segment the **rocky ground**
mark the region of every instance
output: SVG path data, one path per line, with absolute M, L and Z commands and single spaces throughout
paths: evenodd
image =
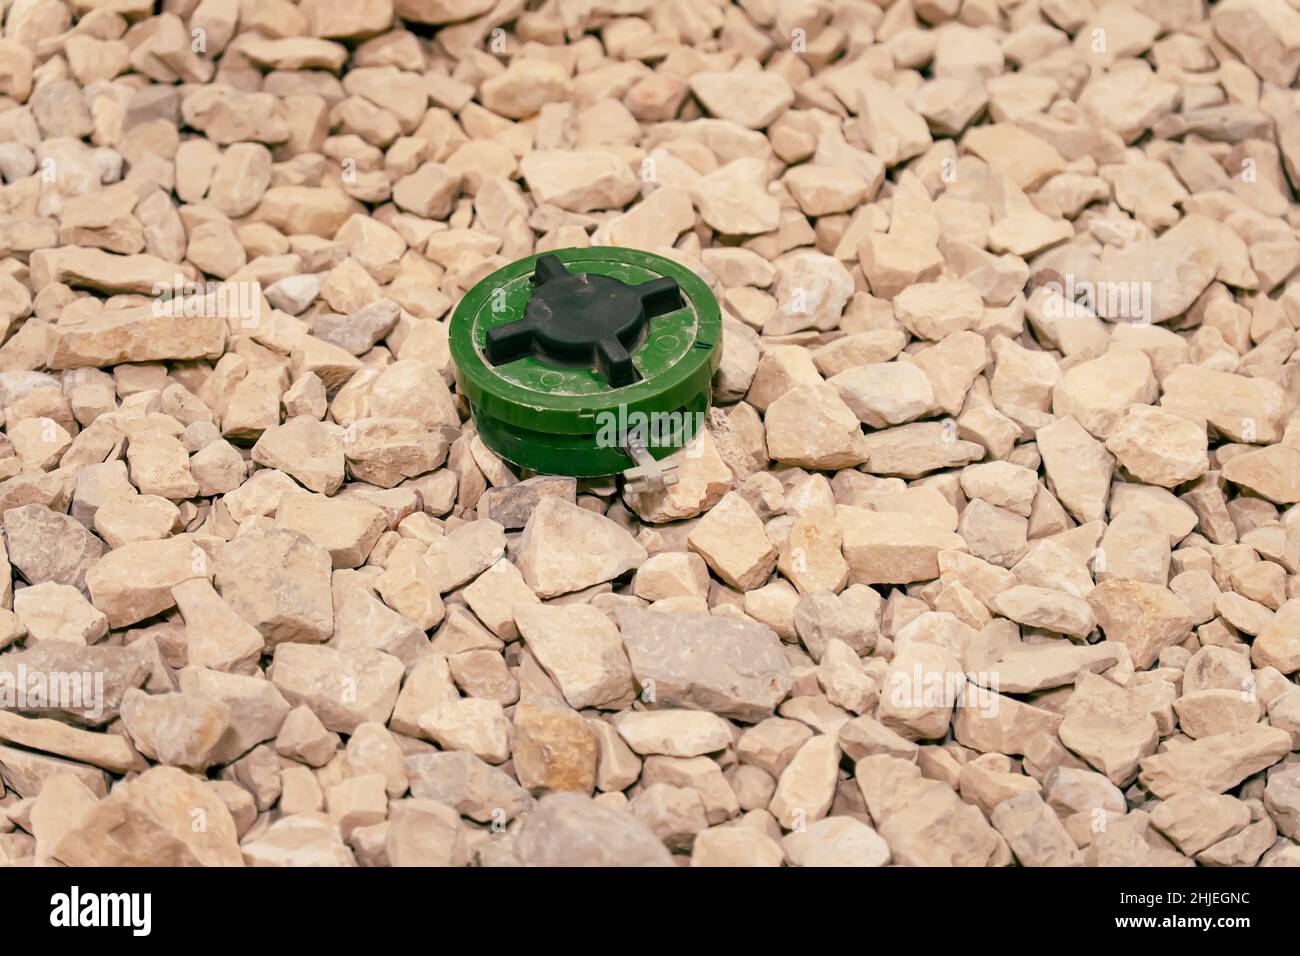
M 0 862 L 16 865 L 1300 865 L 1300 362 L 1300 245 L 1292 187 L 1300 162 L 1300 10 L 1285 0 L 1100 2 L 1065 0 L 303 0 L 13 0 L 0 39 L 0 503 L 5 551 L 0 568 Z M 521 476 L 483 446 L 452 383 L 446 320 L 465 290 L 502 264 L 538 251 L 591 244 L 639 246 L 685 262 L 714 287 L 727 318 L 714 412 L 667 492 L 630 494 L 617 481 Z M 206 297 L 184 282 L 225 280 Z

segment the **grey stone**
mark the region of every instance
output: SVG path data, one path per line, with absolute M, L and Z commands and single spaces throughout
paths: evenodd
M 778 704 L 788 695 L 794 681 L 777 633 L 762 624 L 703 615 L 668 614 L 624 607 L 616 615 L 636 680 L 644 689 L 652 681 L 655 703 L 708 711 L 752 724 L 773 715 Z
M 488 764 L 470 752 L 426 752 L 407 756 L 404 761 L 413 796 L 437 801 L 480 823 L 507 821 L 533 807 L 533 798 L 505 772 Z
M 494 520 L 507 530 L 516 530 L 524 528 L 538 502 L 544 497 L 558 497 L 570 502 L 575 502 L 577 482 L 575 478 L 560 476 L 540 475 L 507 487 L 488 488 L 478 501 L 478 512 L 480 516 Z
M 10 562 L 30 584 L 38 584 L 48 581 L 75 586 L 86 594 L 85 573 L 106 551 L 105 543 L 74 518 L 38 504 L 30 504 L 4 511 L 4 533 Z
M 348 315 L 324 314 L 316 317 L 312 326 L 312 335 L 358 356 L 367 352 L 390 332 L 398 319 L 399 305 L 386 297 Z
M 635 867 L 672 865 L 671 854 L 653 831 L 628 811 L 605 806 L 577 793 L 558 793 L 544 797 L 530 813 L 514 844 L 516 857 L 526 866 Z

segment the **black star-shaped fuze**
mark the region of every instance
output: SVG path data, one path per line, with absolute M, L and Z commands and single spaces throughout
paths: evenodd
M 683 305 L 678 283 L 670 277 L 658 278 L 633 286 L 606 275 L 568 272 L 555 255 L 543 255 L 537 259 L 532 279 L 533 291 L 521 319 L 488 329 L 486 341 L 487 359 L 496 366 L 531 353 L 541 354 L 563 364 L 589 364 L 614 388 L 634 383 L 640 378 L 628 349 L 637 341 L 651 318 L 677 310 Z

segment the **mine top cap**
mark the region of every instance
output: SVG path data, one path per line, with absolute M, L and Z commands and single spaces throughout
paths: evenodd
M 487 329 L 486 357 L 495 366 L 532 354 L 562 365 L 592 367 L 614 389 L 641 380 L 630 353 L 647 333 L 650 319 L 684 307 L 679 285 L 672 277 L 661 277 L 633 286 L 608 275 L 569 272 L 555 255 L 538 256 L 532 278 L 532 292 L 521 319 Z

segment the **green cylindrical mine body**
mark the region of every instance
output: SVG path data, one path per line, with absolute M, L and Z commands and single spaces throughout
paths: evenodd
M 559 250 L 517 260 L 475 284 L 456 308 L 450 324 L 450 342 L 458 389 L 466 397 L 478 432 L 487 446 L 509 463 L 541 473 L 591 477 L 615 474 L 634 466 L 626 450 L 629 438 L 639 435 L 651 455 L 660 460 L 686 445 L 702 427 L 710 402 L 712 377 L 720 361 L 721 320 L 718 303 L 705 282 L 687 268 L 662 256 L 614 246 Z

